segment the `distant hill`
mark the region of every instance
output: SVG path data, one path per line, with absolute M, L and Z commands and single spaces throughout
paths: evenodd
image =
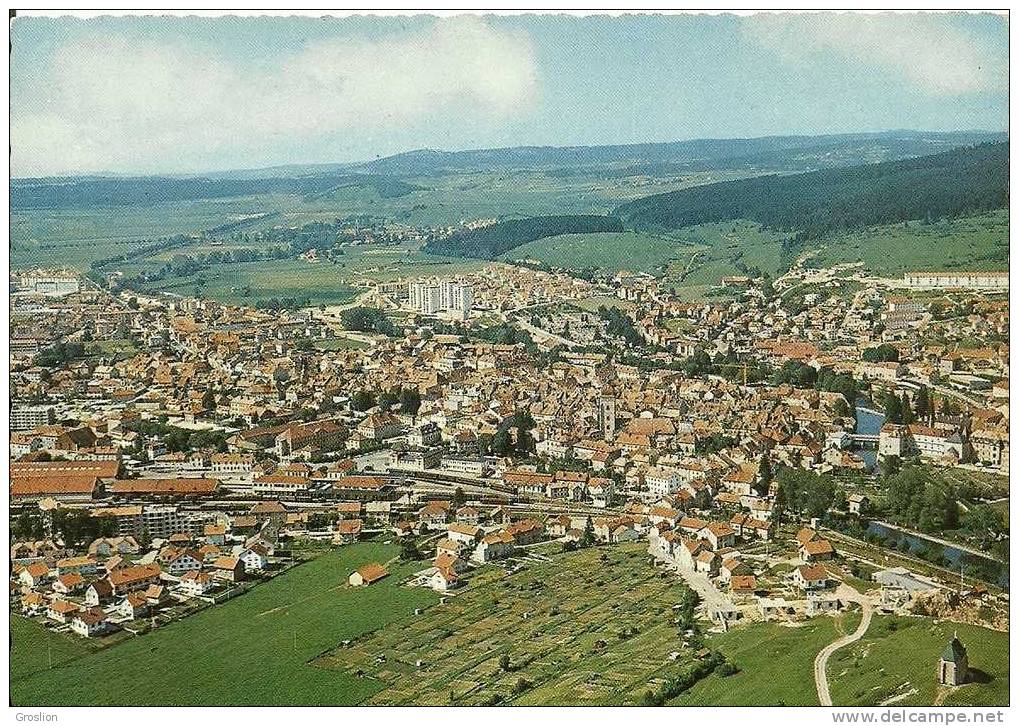
M 909 220 L 952 217 L 1000 208 L 1008 204 L 1008 142 L 982 144 L 918 158 L 784 176 L 772 175 L 706 185 L 647 197 L 624 204 L 613 213 L 636 230 L 671 229 L 735 219 L 748 219 L 777 230 L 794 230 L 812 238 L 830 231 Z
M 622 232 L 622 223 L 614 217 L 594 215 L 561 215 L 557 216 L 535 217 L 502 221 L 486 227 L 462 232 L 440 240 L 429 241 L 425 247 L 426 252 L 450 256 L 492 259 L 522 244 L 544 238 L 564 234 L 602 232 Z
M 892 131 L 873 133 L 814 136 L 774 136 L 744 139 L 709 139 L 641 144 L 562 147 L 532 146 L 447 152 L 428 149 L 406 152 L 363 164 L 362 168 L 369 173 L 404 176 L 422 176 L 442 173 L 520 168 L 544 168 L 561 175 L 592 167 L 616 166 L 631 173 L 658 174 L 721 168 L 760 167 L 804 170 L 845 166 L 932 154 L 959 146 L 1006 140 L 1006 134 L 991 132 L 949 132 Z
M 357 174 L 320 174 L 311 176 L 248 178 L 169 177 L 165 176 L 141 177 L 77 177 L 54 179 L 20 179 L 11 181 L 11 209 L 105 207 L 145 205 L 188 200 L 210 199 L 281 193 L 307 197 L 324 195 L 344 188 L 357 187 L 373 189 L 382 199 L 403 196 L 420 188 L 402 180 L 379 175 Z

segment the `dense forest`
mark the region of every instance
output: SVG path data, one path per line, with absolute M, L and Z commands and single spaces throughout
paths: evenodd
M 618 208 L 615 213 L 634 229 L 668 229 L 735 219 L 749 219 L 775 229 L 797 231 L 810 238 L 832 231 L 918 219 L 933 219 L 977 213 L 1008 205 L 1008 142 L 962 148 L 934 155 L 905 160 L 785 176 L 772 175 L 707 185 L 638 199 Z
M 425 248 L 427 252 L 443 255 L 487 259 L 492 259 L 524 243 L 551 236 L 574 233 L 621 232 L 624 228 L 618 218 L 596 215 L 561 215 L 559 216 L 535 217 L 502 221 L 486 227 L 462 231 L 440 239 L 429 240 Z

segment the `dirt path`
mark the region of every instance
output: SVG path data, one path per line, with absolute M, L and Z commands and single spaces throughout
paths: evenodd
M 846 600 L 851 599 L 861 604 L 862 610 L 862 618 L 860 624 L 854 632 L 836 640 L 821 650 L 816 657 L 814 664 L 814 675 L 819 703 L 823 706 L 832 706 L 826 671 L 828 660 L 832 654 L 838 650 L 859 640 L 866 632 L 870 625 L 873 612 L 872 606 L 869 600 L 861 596 L 854 590 L 847 588 L 852 594 L 837 593 Z

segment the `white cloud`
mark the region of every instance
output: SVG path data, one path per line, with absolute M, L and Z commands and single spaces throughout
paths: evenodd
M 1007 84 L 1007 71 L 998 58 L 990 56 L 979 41 L 968 32 L 952 24 L 949 17 L 941 14 L 895 14 L 824 13 L 820 14 L 762 14 L 747 19 L 742 25 L 744 38 L 769 50 L 790 63 L 805 63 L 820 55 L 830 54 L 872 67 L 875 71 L 890 74 L 910 84 L 918 91 L 932 95 L 953 95 L 1004 89 Z
M 342 38 L 316 43 L 259 70 L 233 65 L 221 56 L 170 46 L 140 48 L 118 39 L 97 38 L 64 46 L 53 56 L 49 81 L 30 105 L 12 101 L 12 169 L 18 176 L 87 171 L 180 169 L 182 159 L 200 169 L 202 155 L 228 150 L 255 151 L 332 134 L 371 134 L 453 115 L 491 122 L 528 110 L 537 100 L 539 83 L 533 49 L 525 36 L 495 30 L 476 16 L 443 18 L 424 30 L 372 42 Z

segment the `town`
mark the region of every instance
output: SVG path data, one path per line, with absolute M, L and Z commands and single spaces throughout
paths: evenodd
M 616 719 L 616 707 L 739 708 L 752 718 L 862 720 L 999 721 L 1010 702 L 1010 258 L 1009 20 L 1007 10 L 896 11 L 440 9 L 373 11 L 19 11 L 10 18 L 9 340 L 9 705 L 20 720 L 117 718 L 106 709 L 147 707 L 146 717 L 218 722 L 241 706 L 314 724 L 342 707 L 437 707 L 424 717 L 452 726 L 494 706 L 585 708 L 584 720 Z
M 822 270 L 795 265 L 779 279 L 727 278 L 718 289 L 731 294 L 719 302 L 683 303 L 649 275 L 621 272 L 582 281 L 562 272 L 494 263 L 463 278 L 378 283 L 359 297 L 360 311 L 400 326 L 345 330 L 342 317 L 311 309 L 274 313 L 200 299 L 162 298 L 106 289 L 65 270 L 23 271 L 12 283 L 11 529 L 12 594 L 20 611 L 58 633 L 117 642 L 222 604 L 330 549 L 371 541 L 399 544 L 396 560 L 359 562 L 345 576 L 350 587 L 371 587 L 405 561 L 401 587 L 426 588 L 454 598 L 490 567 L 519 568 L 555 553 L 605 547 L 642 548 L 653 564 L 696 594 L 696 615 L 711 632 L 727 632 L 757 622 L 794 622 L 860 610 L 862 636 L 873 613 L 939 613 L 997 628 L 1007 624 L 1007 532 L 1001 512 L 1008 495 L 1008 350 L 1005 275 L 870 277 L 849 268 Z M 319 347 L 355 335 L 364 347 Z

